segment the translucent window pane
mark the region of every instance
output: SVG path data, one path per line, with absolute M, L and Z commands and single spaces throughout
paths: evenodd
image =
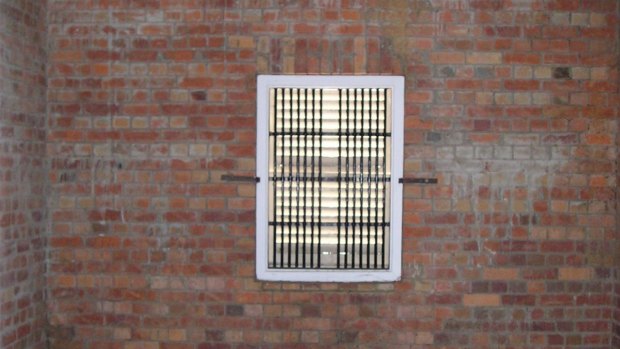
M 270 88 L 269 93 L 269 195 L 268 268 L 339 269 L 389 269 L 391 145 L 391 88 Z

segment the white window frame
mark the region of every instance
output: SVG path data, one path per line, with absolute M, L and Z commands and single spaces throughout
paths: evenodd
M 315 282 L 391 282 L 401 279 L 402 247 L 402 184 L 398 181 L 403 177 L 404 91 L 404 76 L 334 76 L 302 75 L 258 75 L 257 80 L 257 140 L 256 173 L 258 180 L 256 191 L 256 272 L 258 280 L 271 281 Z M 268 220 L 269 194 L 268 189 L 269 167 L 269 127 L 270 109 L 269 92 L 271 88 L 387 88 L 392 90 L 391 110 L 392 110 L 391 143 L 390 214 L 389 269 L 379 270 L 339 269 L 268 269 Z

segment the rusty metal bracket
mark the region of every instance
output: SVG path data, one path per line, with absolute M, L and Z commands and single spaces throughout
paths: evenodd
M 436 178 L 400 178 L 398 183 L 407 184 L 436 184 L 438 183 L 438 179 Z
M 221 180 L 225 181 L 234 182 L 253 182 L 257 183 L 261 182 L 259 177 L 249 176 L 235 175 L 225 174 L 221 176 Z

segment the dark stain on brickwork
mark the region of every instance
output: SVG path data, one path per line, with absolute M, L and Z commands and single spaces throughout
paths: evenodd
M 342 332 L 338 332 L 338 343 L 345 344 L 349 344 L 356 343 L 358 338 L 359 332 L 357 331 L 340 331 Z
M 205 101 L 206 99 L 206 92 L 204 91 L 192 91 L 191 94 L 192 99 L 198 101 Z
M 558 79 L 569 79 L 571 78 L 570 69 L 569 67 L 555 67 L 553 70 L 553 78 Z
M 82 348 L 80 342 L 74 340 L 76 334 L 73 326 L 52 325 L 48 325 L 46 333 L 47 339 L 47 348 L 52 349 L 77 349 Z
M 243 316 L 244 314 L 244 308 L 242 305 L 238 305 L 235 304 L 231 305 L 227 305 L 226 308 L 226 315 L 229 316 Z
M 426 134 L 426 138 L 427 142 L 436 143 L 441 141 L 442 137 L 442 136 L 440 133 L 436 132 L 429 132 Z

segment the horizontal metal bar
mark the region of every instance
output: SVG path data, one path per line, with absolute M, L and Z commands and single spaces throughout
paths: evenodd
M 392 132 L 356 132 L 349 132 L 345 131 L 341 132 L 335 131 L 321 131 L 317 132 L 307 131 L 271 131 L 269 136 L 332 136 L 381 136 L 390 137 Z
M 438 183 L 438 179 L 436 178 L 400 178 L 398 183 L 409 184 L 436 184 Z
M 256 183 L 260 182 L 260 178 L 259 177 L 251 176 L 233 175 L 227 174 L 225 174 L 221 176 L 221 180 L 225 181 L 236 182 L 256 182 Z
M 305 224 L 302 222 L 275 222 L 271 221 L 268 222 L 269 226 L 286 226 L 290 225 L 295 227 L 299 226 L 300 227 L 306 226 L 307 227 L 319 227 L 317 226 L 326 227 L 335 227 L 339 226 L 344 227 L 362 226 L 367 227 L 365 226 L 376 227 L 389 227 L 391 223 L 387 222 L 351 222 L 347 223 L 343 222 L 339 223 L 332 223 L 326 222 L 318 223 L 306 222 Z
M 270 177 L 269 180 L 272 181 L 289 182 L 298 181 L 321 182 L 354 182 L 352 181 L 361 182 L 390 182 L 390 177 L 384 177 L 374 176 L 365 176 L 361 179 L 359 176 L 337 177 L 338 176 L 330 177 L 315 177 L 293 176 L 287 176 L 283 177 L 279 176 L 275 177 Z
M 293 265 L 289 267 L 287 266 L 279 266 L 281 265 L 276 266 L 270 265 L 268 269 L 295 270 L 293 269 L 307 270 L 348 270 L 346 271 L 355 270 L 365 271 L 370 270 L 387 270 L 390 268 L 382 268 L 378 266 L 376 267 L 373 266 L 369 267 L 359 267 L 357 266 L 353 267 L 349 266 L 345 267 L 341 266 L 342 267 L 323 266 L 319 265 L 312 267 L 295 266 Z

